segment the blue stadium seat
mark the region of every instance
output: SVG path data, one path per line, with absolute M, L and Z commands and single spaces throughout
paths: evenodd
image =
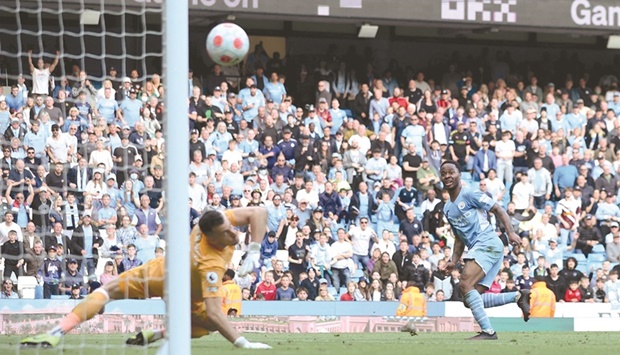
M 576 259 L 579 264 L 584 263 L 585 265 L 586 259 L 585 255 L 581 254 L 573 254 L 569 256 L 571 256 Z
M 351 275 L 351 279 L 356 282 L 360 280 L 358 279 L 364 276 L 364 273 L 362 269 L 358 269 Z
M 473 179 L 471 173 L 467 172 L 462 172 L 461 175 L 461 179 L 465 181 L 471 182 Z
M 588 262 L 602 262 L 607 259 L 605 254 L 589 254 L 588 257 Z
M 606 251 L 605 250 L 604 246 L 600 244 L 598 244 L 593 247 L 592 253 L 601 254 L 605 254 Z
M 353 112 L 349 109 L 343 109 L 344 113 L 345 111 L 346 117 L 354 117 Z
M 331 287 L 331 286 L 327 288 L 329 294 L 331 294 L 335 299 L 337 295 L 337 291 L 335 287 Z
M 610 263 L 610 268 L 612 269 L 616 266 L 620 264 L 620 263 L 616 262 L 614 263 Z
M 581 271 L 584 275 L 588 275 L 589 273 L 588 266 L 584 263 L 582 264 L 578 264 L 576 268 L 577 270 Z
M 588 271 L 592 270 L 592 272 L 595 272 L 598 268 L 602 268 L 602 262 L 592 261 L 590 262 L 589 260 L 588 265 Z

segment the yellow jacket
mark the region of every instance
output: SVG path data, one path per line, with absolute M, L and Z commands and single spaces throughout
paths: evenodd
M 426 316 L 427 312 L 427 306 L 426 301 L 424 297 L 420 292 L 418 288 L 413 286 L 408 286 L 403 292 L 401 297 L 399 306 L 396 312 L 396 316 L 422 317 Z
M 242 297 L 241 288 L 237 285 L 231 280 L 223 282 L 223 286 L 224 294 L 222 300 L 222 310 L 225 315 L 228 315 L 229 309 L 233 308 L 237 310 L 237 316 L 241 315 L 242 307 Z
M 530 313 L 530 317 L 545 318 L 550 318 L 554 317 L 556 306 L 556 299 L 555 295 L 551 290 L 547 288 L 545 281 L 538 281 L 532 286 L 531 290 L 530 307 L 531 305 Z

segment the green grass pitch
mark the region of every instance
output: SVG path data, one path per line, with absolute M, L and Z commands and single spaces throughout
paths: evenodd
M 477 355 L 542 354 L 549 355 L 618 354 L 620 341 L 617 333 L 539 332 L 509 332 L 499 334 L 499 341 L 469 341 L 465 339 L 476 334 L 470 333 L 422 333 L 416 336 L 405 333 L 357 333 L 335 334 L 270 334 L 246 333 L 245 336 L 251 341 L 258 341 L 270 344 L 274 349 L 270 351 L 248 350 L 235 349 L 224 338 L 217 334 L 192 341 L 192 350 L 194 354 L 258 354 L 262 353 L 277 354 L 313 355 L 318 354 L 355 354 L 389 355 L 404 354 L 473 354 Z M 97 354 L 124 355 L 155 354 L 159 343 L 153 344 L 150 348 L 128 347 L 123 346 L 126 336 L 116 335 L 69 335 L 63 339 L 64 348 L 52 349 L 20 349 L 18 345 L 20 337 L 14 336 L 0 336 L 0 353 L 4 355 L 15 354 L 61 354 L 65 355 L 82 354 L 86 355 Z

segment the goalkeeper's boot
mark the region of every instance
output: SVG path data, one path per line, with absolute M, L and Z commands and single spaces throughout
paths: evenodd
M 43 333 L 45 334 L 40 334 L 22 339 L 20 343 L 22 347 L 40 347 L 47 348 L 56 347 L 60 341 L 60 337 L 47 334 Z
M 137 334 L 132 336 L 126 340 L 126 344 L 129 345 L 144 346 L 149 344 L 153 342 L 154 331 L 150 330 L 143 330 L 138 333 Z

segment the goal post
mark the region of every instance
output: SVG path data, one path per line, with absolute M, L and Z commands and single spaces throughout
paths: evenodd
M 170 349 L 174 349 L 174 354 L 191 354 L 190 287 L 190 244 L 188 236 L 189 214 L 189 195 L 187 187 L 189 168 L 189 149 L 188 142 L 189 122 L 187 118 L 187 88 L 189 65 L 189 52 L 188 36 L 189 32 L 188 9 L 188 1 L 165 0 L 163 15 L 164 43 L 164 64 L 165 82 L 167 86 L 167 92 L 165 97 L 167 141 L 166 147 L 167 179 L 166 193 L 168 213 L 168 243 L 166 264 L 167 268 L 166 286 L 167 292 L 167 333 Z

